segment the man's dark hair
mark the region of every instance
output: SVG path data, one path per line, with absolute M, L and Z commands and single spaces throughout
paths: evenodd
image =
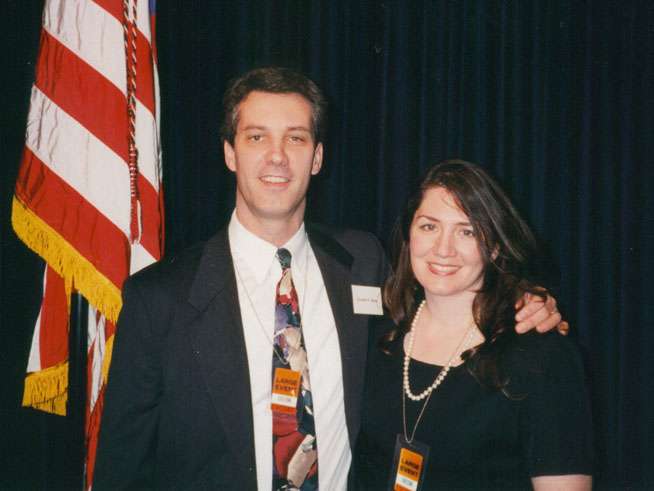
M 233 145 L 239 118 L 239 105 L 251 92 L 256 91 L 280 94 L 297 94 L 302 96 L 310 103 L 312 111 L 312 134 L 316 144 L 323 141 L 326 122 L 326 110 L 327 106 L 326 99 L 317 85 L 305 75 L 291 69 L 283 67 L 264 67 L 249 71 L 231 82 L 223 98 L 224 119 L 221 129 L 221 139 Z

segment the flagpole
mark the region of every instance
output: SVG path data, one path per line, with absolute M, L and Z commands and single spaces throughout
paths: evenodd
M 67 418 L 69 430 L 69 465 L 66 480 L 71 489 L 85 490 L 85 461 L 86 457 L 85 440 L 86 412 L 87 386 L 87 347 L 88 325 L 88 301 L 78 292 L 74 292 L 71 297 L 71 305 L 69 343 L 69 388 L 67 406 Z

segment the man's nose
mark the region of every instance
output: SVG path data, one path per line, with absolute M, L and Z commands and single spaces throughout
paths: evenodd
M 287 157 L 286 152 L 285 145 L 283 141 L 273 141 L 273 142 L 270 148 L 269 158 L 270 162 L 276 165 L 284 165 L 287 161 Z

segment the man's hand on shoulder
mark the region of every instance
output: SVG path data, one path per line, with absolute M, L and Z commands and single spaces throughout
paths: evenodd
M 546 332 L 556 327 L 559 333 L 563 335 L 567 334 L 569 330 L 569 326 L 567 322 L 563 320 L 561 314 L 558 312 L 556 300 L 548 294 L 545 301 L 538 296 L 527 293 L 516 303 L 516 331 L 521 334 L 535 328 L 539 332 Z

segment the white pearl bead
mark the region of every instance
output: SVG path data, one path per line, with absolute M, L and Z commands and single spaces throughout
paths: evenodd
M 423 300 L 416 311 L 408 336 L 407 349 L 404 356 L 403 371 L 403 388 L 406 395 L 410 399 L 414 401 L 418 401 L 422 400 L 428 396 L 442 383 L 449 371 L 454 361 L 459 355 L 459 349 L 464 346 L 473 333 L 472 324 L 469 328 L 466 334 L 457 348 L 448 361 L 435 378 L 433 383 L 418 395 L 413 394 L 410 388 L 409 375 L 409 365 L 414 342 L 415 328 L 426 301 Z

